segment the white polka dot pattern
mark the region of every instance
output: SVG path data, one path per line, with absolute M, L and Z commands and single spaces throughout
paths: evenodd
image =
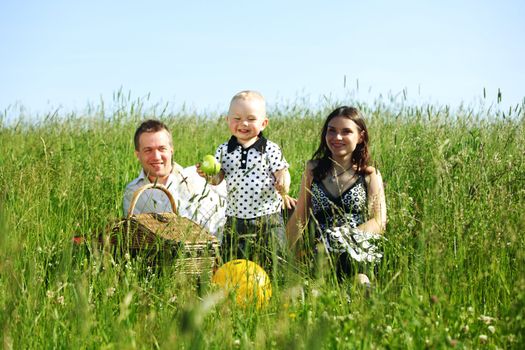
M 250 219 L 275 213 L 281 210 L 281 199 L 274 186 L 275 180 L 273 173 L 289 166 L 284 158 L 278 145 L 264 138 L 266 144 L 262 147 L 251 147 L 244 149 L 241 145 L 237 145 L 233 151 L 228 154 L 228 142 L 219 146 L 215 154 L 216 159 L 221 163 L 221 168 L 224 172 L 228 195 L 226 214 L 227 216 L 245 219 Z

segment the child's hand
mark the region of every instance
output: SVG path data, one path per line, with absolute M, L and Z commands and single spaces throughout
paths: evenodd
M 205 179 L 206 181 L 212 185 L 217 185 L 221 183 L 224 177 L 224 173 L 221 169 L 218 174 L 213 176 L 208 175 L 204 172 L 202 171 L 200 162 L 195 165 L 198 175 Z
M 207 176 L 200 168 L 201 165 L 202 164 L 198 163 L 194 166 L 196 166 L 196 170 L 199 176 L 200 176 L 206 179 L 207 177 Z
M 277 170 L 274 174 L 275 180 L 274 186 L 275 188 L 283 197 L 288 194 L 290 186 L 290 181 L 289 177 L 290 177 L 287 169 L 282 169 L 278 171 Z
M 284 194 L 282 195 L 281 196 L 283 201 L 283 205 L 286 209 L 290 210 L 296 207 L 297 199 L 294 198 L 289 196 L 288 194 Z
M 290 188 L 286 188 L 286 186 L 282 178 L 280 179 L 276 179 L 276 181 L 274 185 L 276 190 L 282 195 L 286 195 L 288 193 L 289 189 Z

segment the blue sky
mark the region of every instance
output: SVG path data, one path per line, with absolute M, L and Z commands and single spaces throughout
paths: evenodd
M 301 99 L 315 103 L 325 96 L 346 101 L 359 80 L 359 90 L 352 95 L 365 100 L 406 89 L 410 101 L 417 103 L 457 104 L 462 101 L 468 103 L 481 97 L 485 87 L 489 98 L 495 99 L 499 87 L 503 94 L 503 102 L 512 105 L 522 101 L 525 95 L 525 1 L 334 1 L 184 1 L 27 1 L 1 0 L 0 8 L 0 108 L 4 110 L 22 105 L 31 113 L 44 113 L 59 107 L 62 111 L 83 110 L 88 103 L 98 104 L 101 97 L 109 104 L 113 92 L 121 89 L 136 99 L 150 93 L 150 103 L 169 103 L 173 108 L 185 104 L 198 110 L 225 110 L 231 96 L 244 88 L 262 91 L 270 104 Z

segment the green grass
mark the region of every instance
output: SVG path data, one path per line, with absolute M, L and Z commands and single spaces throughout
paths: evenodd
M 185 110 L 175 113 L 145 109 L 139 101 L 125 103 L 114 112 L 107 112 L 104 105 L 90 109 L 86 114 L 51 115 L 36 124 L 21 120 L 8 124 L 0 118 L 0 340 L 5 348 L 257 348 L 451 348 L 523 348 L 525 341 L 525 114 L 523 105 L 502 113 L 489 108 L 451 110 L 447 107 L 407 106 L 393 102 L 359 106 L 367 117 L 372 145 L 372 156 L 385 181 L 389 219 L 386 234 L 385 257 L 374 280 L 375 288 L 368 298 L 352 281 L 336 284 L 324 258 L 315 274 L 300 263 L 289 262 L 284 268 L 285 281 L 273 285 L 273 296 L 266 309 L 241 308 L 207 284 L 200 287 L 176 273 L 170 266 L 149 269 L 142 259 L 115 259 L 105 254 L 74 250 L 69 239 L 76 234 L 91 235 L 121 216 L 121 200 L 125 184 L 137 176 L 139 167 L 133 155 L 132 135 L 141 119 L 160 117 L 172 128 L 176 161 L 185 166 L 192 165 L 229 137 L 226 125 L 219 116 L 200 116 Z M 274 109 L 266 135 L 281 146 L 291 166 L 292 192 L 296 196 L 303 167 L 316 148 L 323 119 L 332 106 L 310 109 L 291 104 Z

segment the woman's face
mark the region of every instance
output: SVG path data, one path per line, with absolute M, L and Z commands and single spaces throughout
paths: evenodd
M 363 132 L 353 120 L 343 116 L 338 116 L 329 121 L 325 140 L 333 158 L 339 160 L 344 160 L 351 157 L 353 152 L 356 148 L 356 146 L 362 142 Z

